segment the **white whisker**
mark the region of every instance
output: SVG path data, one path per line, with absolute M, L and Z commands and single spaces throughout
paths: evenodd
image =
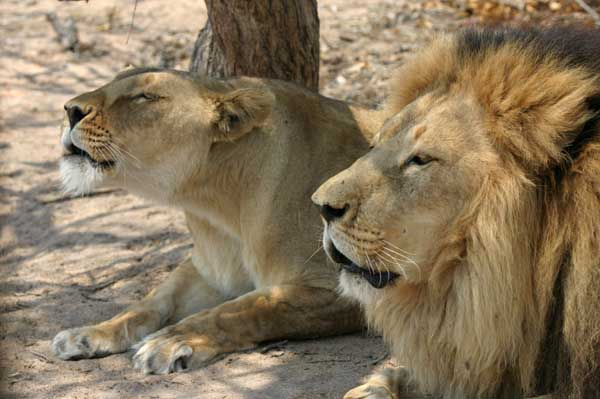
M 383 239 L 382 241 L 386 244 L 387 244 L 387 246 L 397 250 L 398 251 L 404 253 L 408 255 L 417 255 L 414 253 L 412 253 L 408 251 L 401 248 L 395 244 L 387 240 Z
M 368 254 L 368 253 L 365 252 L 365 253 L 367 260 L 368 265 L 369 263 L 369 268 L 371 269 L 374 274 L 375 272 L 375 267 L 374 267 Z M 376 272 L 379 274 L 379 281 L 378 285 L 381 285 L 383 277 L 383 275 L 382 273 L 378 268 Z
M 394 251 L 387 247 L 383 247 L 382 249 L 382 253 L 384 253 L 393 258 L 397 260 L 400 264 L 408 266 L 409 265 L 413 266 L 418 271 L 419 275 L 419 280 L 421 279 L 423 274 L 420 265 L 412 259 L 402 254 L 395 252 Z M 397 256 L 399 256 L 403 259 L 407 261 L 408 262 L 403 262 L 398 259 Z
M 111 142 L 111 145 L 115 147 L 115 149 L 117 149 L 124 154 L 128 156 L 134 160 L 137 161 L 138 165 L 141 164 L 141 161 L 130 152 L 125 149 L 114 142 Z
M 307 264 L 322 248 L 323 250 L 323 246 L 321 245 L 305 260 L 304 264 Z
M 380 252 L 379 251 L 378 256 L 382 261 L 387 261 L 389 262 L 396 267 L 400 274 L 406 279 L 408 278 L 406 273 L 405 266 L 406 266 L 403 262 L 389 254 L 384 252 Z
M 113 160 L 118 162 L 122 161 L 122 158 L 115 150 L 111 145 L 111 144 L 109 141 L 104 147 L 104 149 L 112 156 Z
M 396 251 L 386 246 L 385 246 L 382 248 L 383 250 L 396 255 L 408 261 L 408 262 L 416 264 L 416 262 L 411 258 L 410 257 Z

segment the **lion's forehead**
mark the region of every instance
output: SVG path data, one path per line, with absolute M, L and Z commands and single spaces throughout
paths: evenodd
M 394 149 L 400 153 L 415 151 L 431 151 L 440 152 L 449 156 L 455 156 L 454 152 L 478 149 L 483 150 L 486 141 L 482 134 L 482 126 L 483 122 L 478 111 L 471 102 L 459 97 L 441 95 L 437 97 L 431 97 L 417 100 L 407 108 L 388 120 L 375 139 L 375 144 L 383 143 L 390 149 Z

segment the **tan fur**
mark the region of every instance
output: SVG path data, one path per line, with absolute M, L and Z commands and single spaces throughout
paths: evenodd
M 316 209 L 310 204 L 309 195 L 323 180 L 345 167 L 367 150 L 367 139 L 379 126 L 379 113 L 332 100 L 285 82 L 245 78 L 217 81 L 174 71 L 127 71 L 105 86 L 71 100 L 66 106 L 74 116 L 76 108 L 86 115 L 72 128 L 67 128 L 62 137 L 67 150 L 60 164 L 66 189 L 84 193 L 100 185 L 115 185 L 185 211 L 194 246 L 191 258 L 178 267 L 165 282 L 141 301 L 110 320 L 97 325 L 63 331 L 54 338 L 53 351 L 63 359 L 99 356 L 124 351 L 136 344 L 135 367 L 147 373 L 165 373 L 200 366 L 221 353 L 250 348 L 265 340 L 327 336 L 354 331 L 362 325 L 357 307 L 335 294 L 335 267 L 327 262 L 316 241 L 320 227 Z M 77 154 L 70 144 L 81 146 L 97 161 L 115 161 L 95 167 Z
M 362 303 L 371 324 L 383 334 L 401 364 L 406 366 L 419 391 L 449 398 L 514 398 L 535 393 L 537 366 L 557 370 L 555 397 L 590 398 L 599 391 L 592 385 L 599 380 L 600 310 L 600 142 L 597 122 L 593 137 L 583 141 L 581 152 L 571 161 L 566 154 L 593 115 L 587 101 L 600 95 L 599 81 L 596 72 L 569 64 L 551 52 L 540 57 L 539 49 L 510 41 L 470 56 L 460 56 L 457 37 L 446 36 L 437 40 L 398 71 L 385 113 L 390 117 L 375 139 L 375 148 L 349 168 L 326 182 L 312 197 L 317 204 L 346 210 L 342 217 L 326 224 L 324 242 L 329 254 L 334 247 L 359 266 L 401 275 L 392 284 L 376 290 L 355 274 L 341 273 L 341 290 Z M 561 357 L 567 356 L 571 363 L 537 364 L 542 345 L 552 332 L 562 336 Z M 555 333 L 546 322 L 552 303 L 564 300 L 564 322 Z M 408 162 L 416 154 L 434 159 L 423 165 Z M 554 298 L 558 274 L 562 273 L 562 298 Z M 362 395 L 368 383 L 346 398 L 386 397 Z

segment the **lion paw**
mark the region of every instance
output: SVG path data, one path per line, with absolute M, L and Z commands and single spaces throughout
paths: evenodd
M 349 391 L 344 395 L 343 399 L 397 399 L 397 396 L 392 393 L 388 387 L 381 385 L 377 385 L 366 383 L 355 388 Z
M 176 333 L 173 328 L 168 327 L 148 336 L 141 342 L 134 347 L 137 351 L 133 358 L 134 368 L 141 371 L 145 374 L 164 374 L 197 368 L 206 363 L 220 353 L 218 349 L 210 345 L 208 340 L 204 336 L 192 333 Z
M 93 327 L 82 327 L 62 331 L 55 336 L 52 342 L 51 347 L 54 354 L 59 358 L 65 360 L 73 360 L 105 356 L 114 353 L 122 352 L 123 350 L 114 339 L 111 339 L 111 335 Z

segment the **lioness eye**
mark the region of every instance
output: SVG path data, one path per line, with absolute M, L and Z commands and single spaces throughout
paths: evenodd
M 406 163 L 407 166 L 412 165 L 416 165 L 421 166 L 425 165 L 429 163 L 433 160 L 433 158 L 425 155 L 414 155 L 410 157 L 409 157 Z
M 137 95 L 136 95 L 131 98 L 132 100 L 133 101 L 137 103 L 148 101 L 156 100 L 159 97 L 152 94 L 146 93 L 141 93 Z

